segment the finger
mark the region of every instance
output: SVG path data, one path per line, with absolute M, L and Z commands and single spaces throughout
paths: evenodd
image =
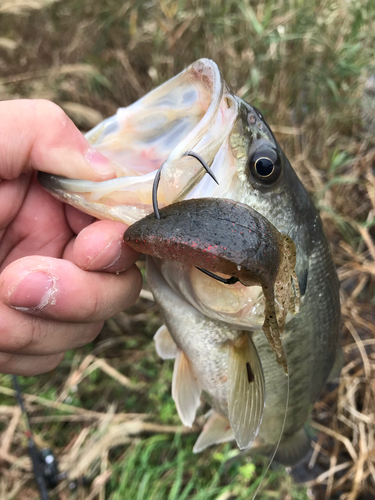
M 48 356 L 29 356 L 0 353 L 0 373 L 9 374 L 13 374 L 25 376 L 33 376 L 53 370 L 60 363 L 64 356 L 64 353 Z
M 4 181 L 0 183 L 0 227 L 3 220 L 11 215 L 15 218 L 10 226 L 6 227 L 6 232 L 0 244 L 0 270 L 4 269 L 9 263 L 26 255 L 48 255 L 56 257 L 61 257 L 68 241 L 72 238 L 73 234 L 66 223 L 64 205 L 53 198 L 38 184 L 35 175 L 31 182 L 31 188 L 24 200 L 15 197 L 7 206 L 3 206 L 2 188 L 12 183 L 17 183 L 20 179 L 12 181 Z
M 60 107 L 49 101 L 43 100 L 15 100 L 0 102 L 0 114 L 7 119 L 0 122 L 0 177 L 9 180 L 17 178 L 20 174 L 29 172 L 33 170 L 39 170 L 58 175 L 74 178 L 79 178 L 97 181 L 116 177 L 112 163 L 92 147 Z
M 82 212 L 76 208 L 70 205 L 65 205 L 65 215 L 69 225 L 72 231 L 77 234 L 83 229 L 95 221 L 95 217 L 88 214 Z
M 94 340 L 101 330 L 104 322 L 92 323 L 80 323 L 60 322 L 41 318 L 6 307 L 4 304 L 0 303 L 0 352 L 11 354 L 24 355 L 54 355 L 75 348 L 80 347 Z
M 139 257 L 141 255 L 129 247 L 124 241 L 124 233 L 127 228 L 125 224 L 115 221 L 98 221 L 85 228 L 80 232 L 75 240 L 73 250 L 74 261 L 81 269 L 90 270 L 99 270 L 109 272 L 122 272 L 131 267 Z
M 0 239 L 6 230 L 8 225 L 13 219 L 22 205 L 31 181 L 31 175 L 21 175 L 19 178 L 9 181 L 2 179 L 1 170 L 0 171 L 0 198 L 1 202 L 0 209 Z
M 119 275 L 99 272 L 89 272 L 81 269 L 68 261 L 47 257 L 29 256 L 11 263 L 0 275 L 0 300 L 7 306 L 45 318 L 68 322 L 95 322 L 104 320 L 120 312 L 135 302 L 142 286 L 142 278 L 139 270 L 135 265 Z

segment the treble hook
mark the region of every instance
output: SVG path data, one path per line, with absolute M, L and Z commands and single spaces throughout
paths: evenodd
M 157 191 L 160 181 L 161 171 L 165 163 L 164 161 L 156 173 L 155 178 L 153 183 L 152 194 L 152 202 L 155 215 L 157 219 L 161 218 L 158 206 L 157 199 Z M 189 156 L 193 157 L 199 161 L 206 171 L 219 186 L 218 180 L 205 161 L 199 154 L 192 151 L 188 151 L 182 156 Z M 233 284 L 239 281 L 237 277 L 225 278 L 221 277 L 211 272 L 201 268 L 197 268 L 198 270 L 222 283 L 227 284 Z

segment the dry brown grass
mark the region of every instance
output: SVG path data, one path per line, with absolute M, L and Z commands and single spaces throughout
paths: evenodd
M 214 59 L 234 91 L 262 109 L 303 182 L 318 204 L 333 251 L 341 286 L 344 367 L 337 387 L 323 395 L 314 410 L 314 427 L 319 434 L 310 466 L 320 463 L 323 472 L 309 484 L 315 498 L 351 500 L 375 497 L 375 406 L 374 402 L 375 334 L 374 318 L 375 262 L 374 226 L 375 212 L 374 128 L 371 124 L 371 102 L 362 91 L 371 71 L 371 47 L 375 47 L 373 25 L 375 13 L 372 3 L 317 0 L 313 2 L 244 1 L 162 0 L 148 3 L 131 0 L 120 4 L 115 0 L 92 1 L 0 0 L 0 99 L 44 97 L 59 103 L 81 128 L 86 130 L 121 106 L 127 105 L 198 58 L 204 56 Z M 123 387 L 142 388 L 114 368 L 103 357 L 78 355 L 68 378 L 58 391 L 56 401 L 29 393 L 25 398 L 33 423 L 84 422 L 81 433 L 71 433 L 60 450 L 61 463 L 87 473 L 95 462 L 99 462 L 99 475 L 88 498 L 104 499 L 105 485 L 109 478 L 108 451 L 121 438 L 125 442 L 147 427 L 146 432 L 174 432 L 174 428 L 161 428 L 143 422 L 145 415 L 127 413 L 104 408 L 95 411 L 62 402 L 96 370 L 101 370 Z M 31 482 L 30 462 L 25 453 L 22 420 L 18 408 L 7 400 L 0 407 L 0 499 L 36 498 Z M 68 412 L 51 416 L 43 412 L 47 408 Z M 4 385 L 0 387 L 2 397 L 11 395 L 12 391 Z M 123 327 L 111 322 L 112 334 Z M 61 489 L 58 498 L 67 498 L 66 490 Z M 143 355 L 133 351 L 130 355 L 136 360 Z M 366 110 L 366 120 L 362 122 L 363 106 Z

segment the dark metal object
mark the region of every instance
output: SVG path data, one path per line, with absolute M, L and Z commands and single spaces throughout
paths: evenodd
M 215 274 L 210 271 L 197 267 L 198 270 L 222 283 L 227 284 L 233 284 L 239 281 L 239 279 L 233 276 L 230 278 L 224 278 L 219 276 Z
M 157 201 L 157 191 L 160 181 L 161 171 L 165 162 L 159 167 L 159 168 L 155 176 L 152 192 L 152 200 L 154 212 L 157 219 L 161 219 Z M 188 151 L 182 156 L 189 156 L 193 157 L 199 161 L 206 171 L 217 184 L 219 184 L 218 180 L 214 174 L 209 168 L 207 164 L 203 158 L 199 154 L 192 151 Z M 231 278 L 223 278 L 211 272 L 201 268 L 197 267 L 198 270 L 222 283 L 227 284 L 233 284 L 239 281 L 238 278 L 232 276 Z
M 157 201 L 157 191 L 159 184 L 160 180 L 161 170 L 165 162 L 163 162 L 163 163 L 159 168 L 155 176 L 155 178 L 153 184 L 152 195 L 152 199 L 153 207 L 156 219 L 161 219 L 158 206 Z
M 33 438 L 30 423 L 23 399 L 21 390 L 17 376 L 13 375 L 13 384 L 15 389 L 17 402 L 21 409 L 27 429 L 26 434 L 28 441 L 28 450 L 32 463 L 34 475 L 39 488 L 41 500 L 48 500 L 49 498 L 47 490 L 55 488 L 61 481 L 67 478 L 67 472 L 60 473 L 58 467 L 58 463 L 51 449 L 47 448 L 40 450 L 37 447 Z M 78 486 L 87 486 L 91 484 L 92 480 L 82 476 L 71 482 L 69 486 L 71 490 L 78 488 Z
M 165 162 L 159 167 L 159 168 L 155 176 L 152 193 L 152 198 L 153 208 L 155 213 L 155 217 L 160 220 L 160 215 L 157 202 L 157 191 L 160 181 L 161 171 L 163 167 Z M 198 154 L 192 151 L 188 151 L 182 156 L 189 156 L 193 157 L 199 161 L 206 171 L 217 184 L 219 184 L 215 176 L 203 158 Z
M 34 441 L 32 434 L 28 417 L 22 396 L 20 387 L 17 376 L 13 375 L 13 383 L 16 393 L 16 398 L 22 412 L 26 425 L 26 435 L 28 439 L 28 450 L 32 463 L 34 475 L 40 492 L 40 496 L 41 500 L 48 500 L 48 496 L 46 479 L 44 473 L 43 466 L 43 462 L 41 457 L 41 453 L 38 449 Z
M 193 157 L 198 160 L 205 169 L 206 171 L 217 184 L 219 185 L 219 183 L 216 177 L 212 171 L 209 168 L 207 164 L 203 158 L 197 153 L 193 151 L 188 151 L 182 156 L 189 156 Z
M 58 468 L 58 464 L 56 459 L 52 451 L 48 448 L 47 448 L 40 451 L 40 457 L 43 469 L 44 476 L 46 483 L 48 489 L 52 489 L 56 487 L 61 480 L 67 475 L 65 474 L 60 474 Z
M 32 463 L 35 479 L 38 485 L 41 500 L 48 500 L 49 497 L 47 489 L 51 489 L 57 486 L 60 480 L 64 478 L 65 474 L 59 474 L 58 465 L 57 461 L 51 450 L 47 448 L 40 451 L 37 447 L 33 438 L 29 420 L 22 396 L 21 390 L 17 376 L 13 375 L 13 384 L 15 389 L 17 402 L 21 409 L 26 425 L 26 435 L 28 439 L 28 450 Z

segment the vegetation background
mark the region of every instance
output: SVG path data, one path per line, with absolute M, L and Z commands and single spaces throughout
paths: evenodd
M 0 99 L 47 98 L 59 104 L 83 131 L 151 90 L 202 56 L 215 60 L 233 91 L 261 109 L 307 189 L 320 209 L 341 282 L 342 329 L 345 363 L 340 380 L 331 386 L 315 406 L 311 423 L 317 439 L 309 465 L 291 475 L 281 467 L 270 468 L 261 487 L 258 499 L 369 499 L 375 497 L 374 403 L 375 331 L 374 322 L 375 226 L 375 2 L 371 0 L 151 0 L 147 1 L 129 0 L 0 0 Z M 96 343 L 68 354 L 59 368 L 41 377 L 20 378 L 37 445 L 53 449 L 68 477 L 50 494 L 53 499 L 208 500 L 251 499 L 268 461 L 243 457 L 231 461 L 239 452 L 230 444 L 214 447 L 197 456 L 191 450 L 202 420 L 191 430 L 181 428 L 170 393 L 172 363 L 158 360 L 151 339 L 161 321 L 147 288 L 133 309 L 109 321 Z M 10 376 L 0 376 L 0 499 L 26 500 L 39 498 L 28 459 L 24 423 L 15 401 Z M 307 483 L 299 486 L 295 480 L 307 479 Z

